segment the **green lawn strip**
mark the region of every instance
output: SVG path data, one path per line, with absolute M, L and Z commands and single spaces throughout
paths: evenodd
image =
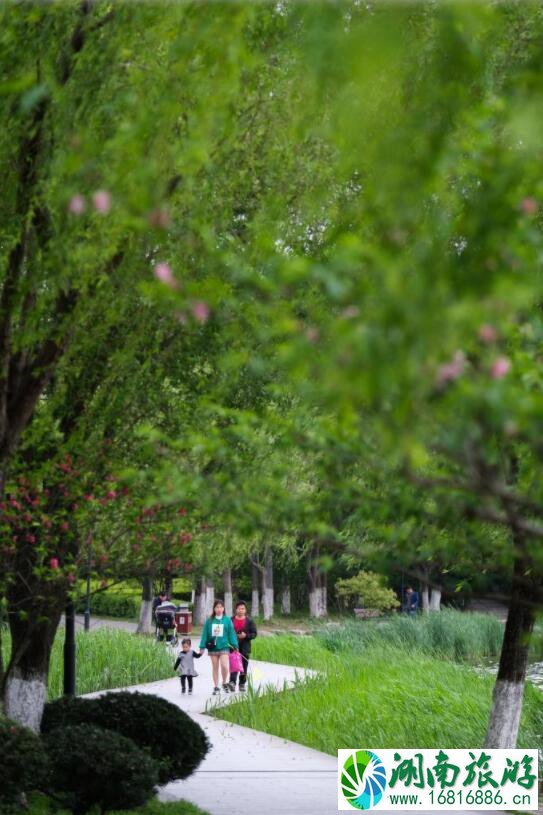
M 188 802 L 183 801 L 163 803 L 154 798 L 144 806 L 135 809 L 125 810 L 110 811 L 108 815 L 153 815 L 208 815 L 203 810 Z M 59 807 L 51 798 L 39 793 L 34 793 L 29 796 L 29 808 L 24 810 L 29 815 L 71 815 L 70 811 Z M 98 809 L 96 808 L 90 811 L 89 815 L 98 815 Z
M 121 630 L 103 628 L 87 633 L 80 631 L 76 633 L 76 692 L 80 694 L 156 681 L 173 676 L 173 651 L 161 643 L 157 643 L 153 637 L 137 636 Z M 63 631 L 59 629 L 53 647 L 48 686 L 48 698 L 53 699 L 62 695 L 63 677 Z M 3 640 L 5 665 L 9 652 L 9 644 L 8 637 L 4 635 Z
M 330 651 L 312 635 L 277 634 L 272 636 L 257 638 L 252 645 L 252 659 L 287 665 L 322 669 L 324 664 L 332 658 Z
M 337 749 L 356 746 L 369 748 L 434 747 L 452 748 L 477 746 L 483 743 L 491 699 L 493 678 L 480 676 L 468 667 L 426 656 L 422 653 L 374 647 L 368 649 L 363 657 L 340 654 L 319 664 L 314 646 L 298 643 L 298 654 L 308 655 L 307 666 L 326 669 L 318 677 L 299 682 L 295 688 L 287 693 L 250 694 L 240 703 L 217 709 L 214 716 L 301 743 L 330 754 L 335 754 Z M 519 747 L 543 747 L 543 698 L 539 692 L 528 685 L 519 740 Z M 280 649 L 282 657 L 290 645 L 282 642 Z M 305 664 L 300 657 L 297 664 Z

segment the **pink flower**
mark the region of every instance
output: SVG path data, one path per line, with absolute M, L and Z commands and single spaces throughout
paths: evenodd
M 94 500 L 94 498 L 93 494 L 85 494 L 84 496 L 84 500 L 88 502 L 90 502 Z
M 509 372 L 511 368 L 511 364 L 510 360 L 506 357 L 499 357 L 493 362 L 490 370 L 490 374 L 492 378 L 498 380 L 504 378 Z
M 106 496 L 109 500 L 113 500 L 117 497 L 117 493 L 115 490 L 111 490 L 107 492 Z
M 520 206 L 522 212 L 527 215 L 535 215 L 538 211 L 539 207 L 536 199 L 532 197 L 527 197 L 522 200 Z
M 59 562 L 58 558 L 54 557 L 50 559 L 49 564 L 51 569 L 56 570 L 59 568 Z
M 68 206 L 68 210 L 71 214 L 78 215 L 83 214 L 86 208 L 86 202 L 84 197 L 80 194 L 75 194 L 70 200 Z
M 457 351 L 451 361 L 439 367 L 437 374 L 437 383 L 441 385 L 458 379 L 463 373 L 465 365 L 465 354 L 461 351 Z
M 68 522 L 65 521 L 61 523 L 60 526 L 61 531 L 66 532 L 70 531 L 69 530 L 69 526 Z
M 191 308 L 191 312 L 195 320 L 201 324 L 205 324 L 209 318 L 210 312 L 209 306 L 203 301 L 198 301 L 193 304 Z
M 497 340 L 497 331 L 492 325 L 488 324 L 484 324 L 479 327 L 478 333 L 479 339 L 483 342 L 487 344 L 491 344 Z
M 157 263 L 153 270 L 155 278 L 172 289 L 178 288 L 178 283 L 173 274 L 171 267 L 166 263 Z
M 69 573 L 67 576 L 67 578 L 68 582 L 72 584 L 76 582 L 76 575 L 73 573 Z
M 109 192 L 105 190 L 98 190 L 93 193 L 92 198 L 93 205 L 95 210 L 101 214 L 108 214 L 111 208 L 112 201 L 111 200 L 111 196 Z
M 27 534 L 25 537 L 25 541 L 28 543 L 32 544 L 36 543 L 36 538 L 35 536 L 31 534 Z

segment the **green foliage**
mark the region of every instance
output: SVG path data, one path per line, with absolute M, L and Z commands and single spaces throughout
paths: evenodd
M 124 619 L 134 620 L 138 617 L 140 602 L 136 597 L 128 596 L 105 591 L 92 595 L 91 600 L 91 606 L 92 614 L 99 616 L 109 616 Z M 80 597 L 76 605 L 76 609 L 77 613 L 82 613 L 87 605 L 84 597 Z
M 33 732 L 6 718 L 0 716 L 0 774 L 2 782 L 0 789 L 0 808 L 2 812 L 7 812 L 12 805 L 15 810 L 20 794 L 41 787 L 46 778 L 48 770 L 48 759 L 41 740 Z
M 336 581 L 335 590 L 338 597 L 345 605 L 359 604 L 366 609 L 382 611 L 390 610 L 399 606 L 395 592 L 385 586 L 385 577 L 368 571 L 361 571 L 349 578 Z
M 141 807 L 134 809 L 127 809 L 111 811 L 110 815 L 207 815 L 203 811 L 194 805 L 188 802 L 182 801 L 163 803 L 156 799 L 152 799 Z M 28 815 L 70 815 L 69 811 L 56 803 L 50 798 L 44 795 L 38 794 L 32 794 L 29 798 L 28 807 L 27 811 Z
M 200 726 L 176 706 L 156 696 L 138 693 L 120 692 L 101 696 L 95 699 L 71 699 L 63 697 L 45 706 L 41 731 L 46 734 L 59 727 L 70 725 L 90 724 L 114 731 L 131 740 L 153 757 L 158 769 L 158 778 L 161 784 L 188 777 L 202 761 L 210 747 L 208 740 Z
M 49 786 L 76 815 L 81 815 L 96 805 L 104 812 L 123 807 L 128 808 L 142 805 L 153 795 L 158 778 L 158 768 L 156 762 L 130 739 L 112 731 L 88 724 L 79 724 L 59 727 L 46 733 L 44 739 L 51 767 Z

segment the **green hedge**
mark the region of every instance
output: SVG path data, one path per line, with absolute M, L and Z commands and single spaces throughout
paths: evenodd
M 140 603 L 138 599 L 125 595 L 105 591 L 91 595 L 91 613 L 95 615 L 117 617 L 125 619 L 135 619 L 139 616 Z M 84 596 L 77 601 L 76 608 L 77 613 L 84 613 L 86 602 Z

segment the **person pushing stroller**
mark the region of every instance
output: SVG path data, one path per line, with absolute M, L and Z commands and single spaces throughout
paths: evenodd
M 164 641 L 175 645 L 177 641 L 175 626 L 175 614 L 176 608 L 175 604 L 170 601 L 166 597 L 155 609 L 154 613 L 156 628 L 156 636 L 158 641 Z
M 178 653 L 176 661 L 174 665 L 174 670 L 178 670 L 181 684 L 181 692 L 183 695 L 186 691 L 186 686 L 188 683 L 188 693 L 192 695 L 193 687 L 193 677 L 199 676 L 194 667 L 194 659 L 198 659 L 202 656 L 202 652 L 197 652 L 191 649 L 191 638 L 183 638 L 181 645 L 181 649 Z

